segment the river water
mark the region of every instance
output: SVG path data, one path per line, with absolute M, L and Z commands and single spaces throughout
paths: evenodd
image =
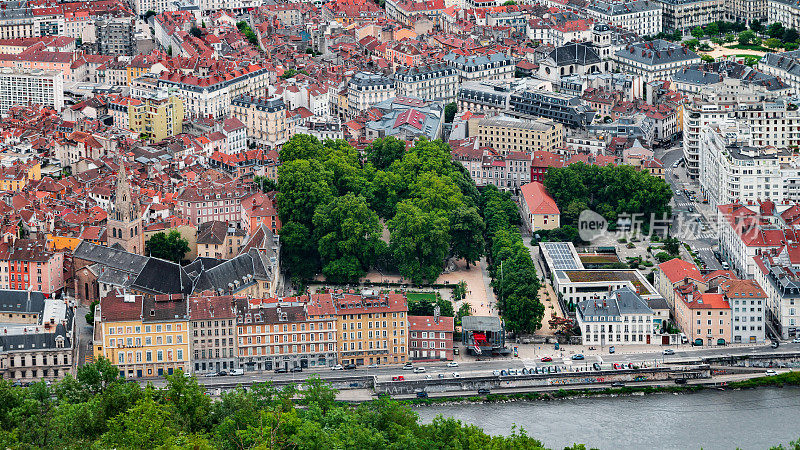
M 800 388 L 770 388 L 735 391 L 705 391 L 689 394 L 661 394 L 638 396 L 571 399 L 548 401 L 423 406 L 416 409 L 424 423 L 428 423 L 439 414 L 482 427 L 489 435 L 510 434 L 513 426 L 521 427 L 531 436 L 541 441 L 548 448 L 559 449 L 577 442 L 599 449 L 745 449 L 764 449 L 800 438 Z

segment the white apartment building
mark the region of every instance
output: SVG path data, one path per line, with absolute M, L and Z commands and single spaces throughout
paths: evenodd
M 653 326 L 654 312 L 642 298 L 629 288 L 623 288 L 611 292 L 608 298 L 584 300 L 577 305 L 576 314 L 578 324 L 581 330 L 582 344 L 589 345 L 661 344 L 661 341 L 653 338 L 655 330 Z
M 586 10 L 587 15 L 597 22 L 611 24 L 635 33 L 641 36 L 653 36 L 662 31 L 662 5 L 656 1 L 644 0 L 626 0 L 618 2 L 602 0 L 591 3 Z
M 685 47 L 678 44 L 663 40 L 654 40 L 649 42 L 641 42 L 627 46 L 617 51 L 614 55 L 618 68 L 621 72 L 642 76 L 645 83 L 655 80 L 669 80 L 672 75 L 685 66 L 702 62 L 700 56 Z
M 795 28 L 796 29 L 800 29 L 800 7 L 794 2 L 787 0 L 762 0 L 766 5 L 766 10 L 767 22 L 761 22 L 764 23 L 773 23 L 777 22 L 782 24 L 785 29 Z
M 755 280 L 765 293 L 767 318 L 775 326 L 783 339 L 791 339 L 798 336 L 798 328 L 800 328 L 800 246 L 796 243 L 791 243 L 776 252 L 762 254 L 755 257 L 756 268 Z
M 23 69 L 1 68 L 0 73 L 0 115 L 5 114 L 13 105 L 40 104 L 59 111 L 64 107 L 64 96 L 63 75 L 62 71 L 50 71 L 38 69 Z
M 349 115 L 353 117 L 366 110 L 375 104 L 389 99 L 396 96 L 395 81 L 376 73 L 366 72 L 358 72 L 353 76 L 348 85 L 348 100 Z
M 415 97 L 427 100 L 442 102 L 446 104 L 455 101 L 458 92 L 459 82 L 459 75 L 454 67 L 443 64 L 437 64 L 429 66 L 399 67 L 394 76 L 397 96 Z
M 258 143 L 272 147 L 285 143 L 294 133 L 293 123 L 286 119 L 286 106 L 282 98 L 278 97 L 267 98 L 263 97 L 240 96 L 232 100 L 232 115 L 245 124 L 248 138 Z
M 663 31 L 683 30 L 686 34 L 692 29 L 699 26 L 703 26 L 712 22 L 718 21 L 723 19 L 725 15 L 725 0 L 658 0 L 662 5 Z
M 222 75 L 211 75 L 203 77 L 199 77 L 192 75 L 185 75 L 180 72 L 163 72 L 158 81 L 158 87 L 169 89 L 183 101 L 185 113 L 189 117 L 204 117 L 221 118 L 229 115 L 232 99 L 242 95 L 262 96 L 266 94 L 269 84 L 269 71 L 265 68 L 258 68 L 249 71 L 245 68 L 239 68 L 240 75 L 229 79 Z
M 471 56 L 465 56 L 454 53 L 450 53 L 442 57 L 444 61 L 457 70 L 461 82 L 474 81 L 509 81 L 514 78 L 516 63 L 515 59 L 503 53 L 496 53 Z
M 800 114 L 785 101 L 769 93 L 764 86 L 752 85 L 737 79 L 727 78 L 723 82 L 703 89 L 699 95 L 683 106 L 683 151 L 688 175 L 692 178 L 698 178 L 700 174 L 700 133 L 706 125 L 722 123 L 729 120 L 735 120 L 741 133 L 749 131 L 748 144 L 756 147 L 773 146 L 779 148 L 784 148 L 800 143 L 797 131 L 800 124 Z
M 734 279 L 723 282 L 718 288 L 731 308 L 732 343 L 763 343 L 766 338 L 766 317 L 767 301 L 765 293 L 754 280 L 746 280 Z

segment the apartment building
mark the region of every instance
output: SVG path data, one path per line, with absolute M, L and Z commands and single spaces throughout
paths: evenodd
M 689 284 L 676 288 L 676 294 L 674 314 L 677 325 L 694 345 L 711 346 L 729 344 L 732 340 L 732 333 L 731 329 L 732 315 L 731 307 L 723 294 L 717 293 L 701 293 L 695 285 Z
M 519 151 L 511 151 L 504 155 L 497 154 L 494 150 L 479 146 L 477 138 L 473 137 L 467 140 L 461 145 L 453 146 L 452 155 L 454 160 L 462 164 L 477 186 L 493 185 L 502 190 L 517 190 L 524 184 L 530 182 L 531 154 Z
M 108 102 L 109 113 L 114 120 L 114 125 L 122 129 L 127 129 L 147 137 L 154 142 L 159 142 L 169 137 L 182 133 L 182 128 L 184 117 L 183 101 L 179 97 L 172 95 L 168 95 L 164 92 L 160 92 L 156 95 L 137 98 L 125 97 L 118 97 Z
M 662 7 L 658 1 L 642 0 L 609 1 L 604 0 L 592 2 L 586 9 L 586 14 L 597 22 L 611 24 L 642 36 L 653 36 L 662 31 Z
M 194 118 L 215 118 L 219 119 L 230 114 L 232 100 L 242 95 L 249 95 L 258 97 L 266 94 L 269 83 L 270 70 L 255 65 L 245 66 L 232 73 L 215 73 L 204 76 L 187 75 L 179 71 L 165 71 L 161 73 L 158 82 L 158 86 L 170 90 L 174 90 L 175 94 L 182 99 L 187 116 Z
M 779 5 L 770 5 L 771 2 L 780 3 L 780 0 L 726 0 L 724 5 L 725 11 L 725 20 L 733 22 L 740 22 L 749 23 L 754 20 L 758 20 L 762 23 L 773 23 L 781 19 L 774 19 L 768 22 L 768 14 L 772 12 L 773 8 L 779 8 Z M 800 22 L 787 22 L 783 24 L 795 23 L 796 24 Z M 786 28 L 791 28 L 788 24 Z M 785 17 L 781 17 L 783 20 Z
M 130 56 L 134 55 L 136 47 L 136 40 L 134 39 L 135 23 L 135 19 L 123 17 L 121 18 L 103 18 L 95 22 L 96 36 L 96 42 L 99 54 L 116 56 L 123 55 Z
M 473 81 L 480 82 L 500 82 L 509 81 L 514 78 L 516 63 L 515 59 L 503 53 L 494 53 L 470 56 L 466 56 L 456 53 L 449 53 L 443 57 L 443 61 L 456 69 L 461 83 Z
M 347 94 L 348 112 L 351 118 L 365 111 L 374 104 L 387 100 L 396 96 L 396 82 L 392 79 L 376 73 L 366 72 L 358 72 L 350 80 L 347 87 Z
M 422 361 L 426 360 L 430 361 L 445 360 L 449 361 L 453 359 L 453 342 L 454 320 L 452 317 L 444 317 L 437 315 L 432 316 L 408 316 L 409 344 L 409 359 L 417 361 Z
M 732 343 L 763 343 L 766 339 L 766 320 L 767 300 L 765 291 L 753 280 L 743 280 L 736 279 L 723 282 L 718 289 L 731 308 Z
M 6 68 L 0 68 L 0 115 L 4 115 L 14 105 L 38 104 L 59 111 L 64 107 L 64 78 L 62 72 L 51 70 Z
M 662 27 L 664 31 L 680 30 L 687 34 L 691 29 L 724 19 L 726 2 L 725 0 L 657 0 L 662 6 L 662 14 L 663 22 Z
M 187 187 L 177 197 L 179 213 L 193 224 L 197 225 L 209 221 L 221 221 L 236 224 L 241 224 L 241 200 L 250 194 L 249 189 L 238 188 L 228 185 L 218 185 L 220 186 L 197 187 Z
M 294 133 L 294 124 L 286 119 L 286 105 L 281 97 L 256 97 L 244 95 L 233 99 L 231 103 L 231 114 L 246 125 L 248 139 L 260 144 L 273 148 L 286 142 Z
M 658 265 L 655 271 L 654 280 L 654 284 L 659 293 L 663 295 L 667 303 L 671 309 L 675 309 L 675 289 L 683 285 L 691 283 L 697 286 L 701 292 L 705 292 L 709 290 L 708 282 L 702 274 L 695 264 L 682 260 L 678 257 Z
M 105 357 L 120 370 L 120 376 L 127 378 L 158 377 L 173 373 L 179 369 L 188 373 L 190 369 L 190 347 L 188 305 L 182 294 L 150 296 L 139 295 L 115 290 L 101 300 L 95 315 L 100 318 L 100 332 L 96 337 L 99 344 L 95 349 L 95 358 Z
M 201 223 L 197 229 L 197 256 L 204 257 L 222 259 L 230 259 L 238 255 L 244 243 L 245 233 L 242 229 L 229 226 L 228 222 L 222 221 L 210 221 Z
M 622 288 L 611 292 L 607 298 L 586 300 L 577 304 L 576 313 L 577 323 L 581 330 L 582 345 L 588 345 L 662 344 L 659 340 L 653 339 L 656 331 L 653 326 L 654 320 L 654 313 L 646 301 L 630 288 Z
M 592 122 L 596 114 L 579 96 L 554 92 L 540 91 L 533 91 L 522 89 L 511 92 L 509 100 L 509 109 L 506 114 L 527 119 L 534 119 L 540 117 L 551 120 L 571 128 L 579 128 L 584 127 Z
M 1 290 L 0 295 L 0 326 L 4 330 L 0 338 L 0 378 L 11 381 L 31 382 L 59 380 L 68 374 L 74 375 L 76 350 L 75 341 L 75 305 L 65 299 L 46 298 L 42 292 L 27 290 Z
M 780 81 L 789 85 L 791 89 L 791 94 L 797 95 L 800 91 L 800 50 L 776 53 L 767 53 L 763 56 L 758 65 L 758 69 L 768 74 L 778 77 Z M 800 9 L 794 9 L 797 7 L 792 5 L 793 10 L 797 10 L 800 16 Z M 798 26 L 800 26 L 800 17 L 798 17 Z
M 209 372 L 229 371 L 238 367 L 238 354 L 237 347 L 235 298 L 231 296 L 222 296 L 201 295 L 189 297 L 188 305 L 191 339 L 190 355 L 194 373 L 198 374 Z
M 564 146 L 564 126 L 552 120 L 541 118 L 533 120 L 526 120 L 510 117 L 498 116 L 480 119 L 477 123 L 477 133 L 481 146 L 489 146 L 502 156 L 514 151 L 529 152 L 533 150 L 553 151 Z
M 779 249 L 762 253 L 755 256 L 754 260 L 756 265 L 755 280 L 760 288 L 764 291 L 766 316 L 782 339 L 793 339 L 799 335 L 800 323 L 800 244 L 793 242 L 787 244 Z
M 787 29 L 793 28 L 797 29 L 800 28 L 800 9 L 796 3 L 790 0 L 741 0 L 750 8 L 741 8 L 746 10 L 749 9 L 757 14 L 752 18 L 767 17 L 767 22 L 761 23 L 780 23 Z M 762 11 L 760 16 L 756 13 Z M 734 0 L 734 4 L 739 2 Z
M 436 64 L 427 66 L 404 67 L 398 68 L 394 75 L 397 96 L 415 97 L 438 102 L 449 103 L 455 101 L 457 95 L 459 83 L 459 76 L 454 67 L 443 64 Z
M 335 366 L 337 362 L 336 341 L 338 323 L 335 308 L 328 295 L 315 295 L 307 301 L 293 301 L 301 299 L 293 298 L 273 301 L 278 299 L 237 299 L 236 303 L 237 317 L 239 366 L 247 370 L 271 370 L 279 368 L 289 369 L 294 367 L 307 368 Z
M 339 347 L 338 356 L 340 363 L 361 365 L 378 364 L 392 364 L 403 363 L 408 360 L 408 330 L 407 303 L 404 295 L 395 293 L 381 294 L 364 293 L 360 295 L 339 293 L 331 294 L 333 303 L 336 307 L 337 327 L 340 332 L 338 343 Z
M 0 245 L 0 267 L 3 271 L 0 281 L 0 287 L 4 289 L 17 290 L 31 290 L 43 293 L 48 296 L 61 291 L 65 287 L 64 268 L 64 252 L 49 251 L 45 242 L 28 239 L 14 239 L 11 243 Z
M 685 66 L 692 64 L 699 64 L 701 60 L 699 55 L 683 46 L 667 41 L 659 39 L 647 42 L 640 42 L 628 45 L 614 53 L 617 68 L 622 72 L 641 76 L 645 83 L 656 80 L 669 80 L 672 75 Z
M 748 145 L 756 147 L 772 146 L 780 149 L 800 144 L 797 131 L 800 126 L 800 113 L 785 99 L 775 94 L 770 93 L 768 86 L 752 85 L 736 79 L 725 79 L 721 84 L 702 89 L 701 93 L 683 106 L 684 155 L 687 173 L 692 178 L 698 178 L 702 169 L 700 157 L 701 131 L 709 124 L 722 123 L 730 120 L 737 124 L 737 132 Z

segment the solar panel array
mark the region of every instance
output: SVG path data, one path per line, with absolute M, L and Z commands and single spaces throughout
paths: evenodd
M 568 243 L 560 242 L 548 242 L 543 244 L 553 263 L 552 270 L 575 270 L 580 269 L 576 261 L 573 253 Z

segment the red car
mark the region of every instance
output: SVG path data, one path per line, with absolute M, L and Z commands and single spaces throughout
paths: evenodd
M 548 356 L 545 356 L 541 358 L 541 362 L 552 362 L 552 358 Z
M 400 375 L 401 376 L 394 376 L 392 377 L 392 381 L 404 381 L 404 376 Z

